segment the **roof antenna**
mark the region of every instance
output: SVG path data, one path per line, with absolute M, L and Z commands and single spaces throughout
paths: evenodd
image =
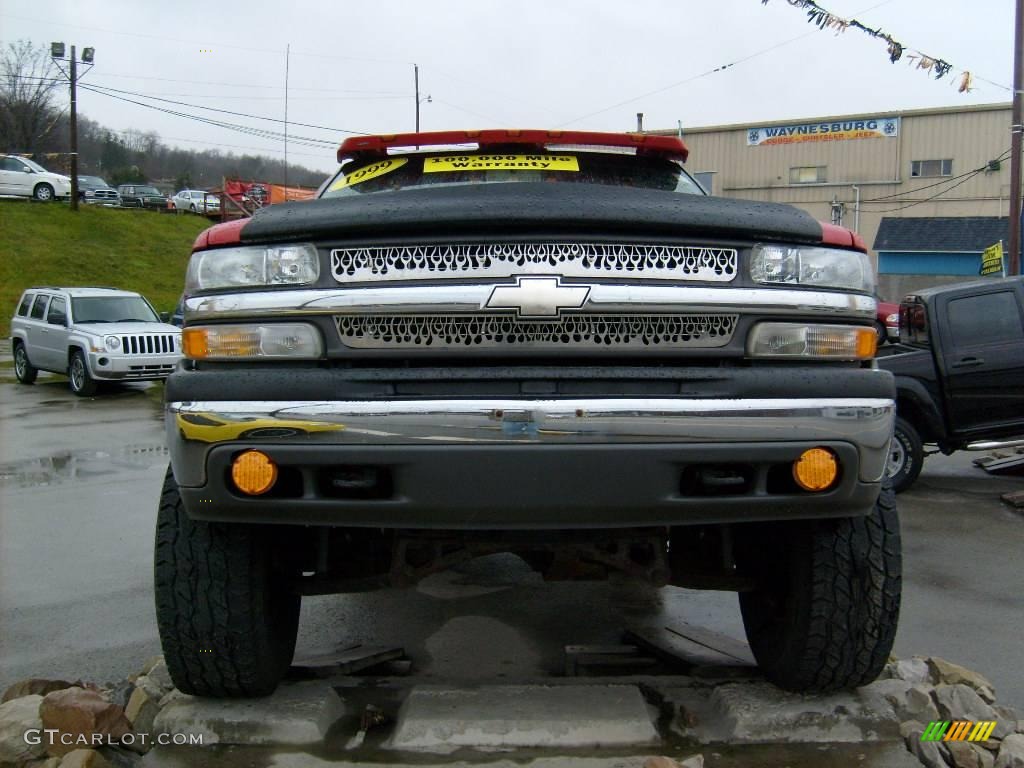
M 643 119 L 644 113 L 638 111 L 637 116 L 637 132 L 642 134 L 643 130 Z

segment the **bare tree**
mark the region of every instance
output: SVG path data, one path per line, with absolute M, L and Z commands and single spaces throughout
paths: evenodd
M 10 43 L 0 54 L 0 146 L 4 151 L 30 153 L 38 151 L 58 126 L 62 113 L 55 107 L 55 91 L 65 83 L 51 60 L 48 48 L 34 46 L 28 39 Z

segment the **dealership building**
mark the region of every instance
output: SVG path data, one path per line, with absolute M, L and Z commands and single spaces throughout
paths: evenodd
M 859 232 L 869 247 L 879 275 L 879 294 L 883 299 L 898 300 L 907 290 L 965 280 L 978 275 L 981 251 L 1008 237 L 1009 161 L 1011 104 L 999 104 L 837 116 L 681 129 L 690 151 L 687 168 L 713 195 L 792 204 L 807 211 L 817 219 L 836 222 Z M 676 134 L 668 130 L 651 133 Z

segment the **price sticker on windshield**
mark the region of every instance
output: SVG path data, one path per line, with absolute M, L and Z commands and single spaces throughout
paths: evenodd
M 549 171 L 578 172 L 580 168 L 576 156 L 559 155 L 451 155 L 440 157 L 429 157 L 425 159 L 423 169 L 424 173 L 495 170 L 507 171 Z
M 407 158 L 388 158 L 353 171 L 337 181 L 330 186 L 330 192 L 345 188 L 391 173 L 409 162 Z

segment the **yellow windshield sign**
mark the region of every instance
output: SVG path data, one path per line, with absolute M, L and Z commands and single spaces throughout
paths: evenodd
M 384 175 L 398 169 L 408 162 L 408 158 L 390 158 L 365 166 L 347 174 L 330 186 L 330 191 L 334 191 L 352 186 Z
M 580 168 L 576 156 L 559 155 L 450 155 L 441 157 L 429 157 L 424 160 L 423 173 L 496 170 L 505 171 L 518 171 L 529 170 L 578 172 Z

